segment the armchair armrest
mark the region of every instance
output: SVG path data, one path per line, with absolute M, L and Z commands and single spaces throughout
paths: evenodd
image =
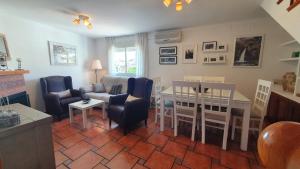
M 53 94 L 49 94 L 45 95 L 45 100 L 46 112 L 58 112 L 56 113 L 62 112 L 62 109 L 60 105 L 60 100 L 58 96 Z
M 109 100 L 109 105 L 124 105 L 126 100 L 128 96 L 128 94 L 119 94 L 121 95 L 111 96 Z
M 138 121 L 143 120 L 148 118 L 147 102 L 146 100 L 141 98 L 142 99 L 138 99 L 131 101 L 125 103 L 125 111 L 124 117 L 126 121 Z
M 84 93 L 84 92 L 85 91 L 81 90 L 72 89 L 70 90 L 72 97 L 81 97 L 82 99 L 82 97 Z

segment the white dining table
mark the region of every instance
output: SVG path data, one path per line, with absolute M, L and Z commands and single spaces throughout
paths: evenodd
M 251 102 L 251 100 L 239 92 L 240 91 L 235 90 L 234 93 L 232 104 L 232 108 L 235 108 L 244 110 L 242 116 L 243 114 L 242 129 L 241 143 L 240 146 L 241 150 L 246 151 L 247 151 L 248 145 L 249 124 L 250 122 Z M 167 100 L 172 100 L 173 98 L 173 88 L 172 86 L 168 88 L 162 91 L 161 90 L 160 97 L 161 95 L 160 104 L 160 114 L 163 114 L 164 109 L 164 102 Z M 164 116 L 160 116 L 160 131 L 164 131 Z M 199 104 L 201 104 L 201 100 L 199 98 Z

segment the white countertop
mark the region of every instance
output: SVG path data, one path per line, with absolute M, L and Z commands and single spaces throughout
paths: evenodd
M 280 85 L 273 85 L 272 88 L 272 92 L 273 92 L 286 98 L 296 102 L 299 103 L 300 103 L 300 97 L 295 96 L 294 94 L 283 90 L 282 86 Z

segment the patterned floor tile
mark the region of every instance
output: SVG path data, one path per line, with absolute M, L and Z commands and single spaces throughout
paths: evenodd
M 71 163 L 68 167 L 72 169 L 91 169 L 97 165 L 97 164 L 104 158 L 100 156 L 93 152 L 89 151 L 89 152 L 80 157 L 79 159 Z
M 147 162 L 146 162 L 145 166 L 151 169 L 171 169 L 175 159 L 174 157 L 167 155 L 157 151 L 155 151 L 151 156 Z
M 120 153 L 111 160 L 107 165 L 110 169 L 131 169 L 135 164 L 138 160 L 138 158 L 133 155 L 130 154 L 126 152 L 122 152 Z
M 151 154 L 155 149 L 155 146 L 152 145 L 147 143 L 142 142 L 138 142 L 130 151 L 130 153 L 131 153 L 145 160 L 147 160 Z
M 63 153 L 73 160 L 74 160 L 78 158 L 82 155 L 84 154 L 93 148 L 93 146 L 84 141 L 82 141 L 77 144 L 64 151 Z

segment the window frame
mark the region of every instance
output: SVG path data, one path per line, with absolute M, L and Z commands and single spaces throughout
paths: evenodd
M 124 47 L 115 47 L 116 51 L 117 50 L 119 49 L 124 50 L 125 54 L 125 72 L 113 72 L 113 74 L 119 76 L 136 77 L 137 72 L 133 73 L 128 73 L 128 64 L 127 57 L 128 59 L 127 52 L 129 48 L 131 48 L 135 50 L 135 52 L 137 52 L 137 48 L 134 46 L 128 46 Z M 135 57 L 135 59 L 137 62 L 137 57 Z M 136 63 L 136 67 L 137 67 L 137 63 Z

